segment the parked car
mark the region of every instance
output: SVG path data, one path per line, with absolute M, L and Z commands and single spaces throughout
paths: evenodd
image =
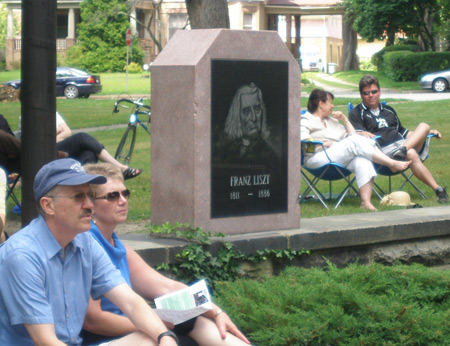
M 317 48 L 313 46 L 302 46 L 304 45 L 300 46 L 300 54 L 302 70 L 305 71 L 320 71 L 321 69 L 321 60 L 319 54 L 319 52 Z
M 82 70 L 69 67 L 58 67 L 56 71 L 56 96 L 64 96 L 69 99 L 80 97 L 88 98 L 92 94 L 101 92 L 102 88 L 100 81 L 100 77 L 97 75 L 90 74 Z M 2 84 L 1 87 L 8 86 L 14 87 L 15 89 L 19 89 L 21 85 L 21 80 L 14 80 Z
M 444 70 L 446 71 L 435 72 L 426 74 L 422 76 L 419 83 L 422 89 L 431 89 L 435 92 L 444 92 L 449 89 L 450 81 L 450 70 Z

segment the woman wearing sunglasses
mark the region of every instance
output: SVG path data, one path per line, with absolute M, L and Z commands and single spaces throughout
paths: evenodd
M 128 200 L 131 192 L 124 186 L 122 173 L 117 167 L 106 163 L 84 165 L 85 171 L 89 174 L 99 174 L 107 177 L 107 183 L 102 185 L 92 185 L 94 206 L 93 223 L 90 231 L 107 253 L 132 288 L 145 299 L 152 300 L 162 295 L 187 287 L 182 283 L 165 277 L 152 268 L 132 249 L 120 241 L 115 233 L 115 228 L 120 224 L 126 221 L 128 209 Z M 213 309 L 195 319 L 183 323 L 174 327 L 173 330 L 178 337 L 182 346 L 198 345 L 203 346 L 213 346 L 217 345 L 230 346 L 241 346 L 251 344 L 229 318 L 219 307 L 213 304 Z M 84 345 L 93 345 L 137 331 L 134 325 L 122 314 L 120 310 L 105 298 L 98 301 L 90 301 L 84 325 Z
M 384 154 L 376 145 L 376 141 L 357 134 L 351 123 L 342 112 L 333 112 L 333 101 L 334 97 L 332 93 L 319 89 L 314 89 L 310 95 L 307 107 L 308 111 L 301 118 L 301 140 L 312 139 L 322 141 L 324 150 L 319 145 L 314 149 L 303 148 L 304 160 L 304 166 L 311 168 L 319 168 L 332 161 L 341 165 L 354 172 L 361 197 L 361 208 L 377 211 L 371 202 L 372 188 L 376 174 L 372 161 L 389 167 L 393 172 L 405 170 L 409 166 L 410 162 L 395 161 Z

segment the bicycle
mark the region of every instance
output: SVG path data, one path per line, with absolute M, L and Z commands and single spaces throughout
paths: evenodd
M 130 115 L 128 125 L 120 141 L 114 156 L 115 159 L 127 165 L 129 164 L 134 149 L 136 138 L 136 130 L 139 125 L 143 127 L 150 136 L 150 129 L 139 119 L 139 115 L 143 114 L 148 116 L 148 124 L 150 124 L 151 118 L 151 110 L 149 105 L 144 104 L 144 98 L 139 98 L 135 101 L 128 98 L 117 99 L 114 105 L 113 114 L 119 112 L 119 107 L 130 108 L 129 104 L 134 106 L 133 113 Z

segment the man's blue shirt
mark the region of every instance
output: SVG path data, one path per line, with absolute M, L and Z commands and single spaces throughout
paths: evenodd
M 124 282 L 121 274 L 113 265 L 103 249 L 89 232 L 79 234 L 66 246 L 64 259 L 64 251 L 49 230 L 43 217 L 39 216 L 26 227 L 14 235 L 0 247 L 0 345 L 34 345 L 23 324 L 53 324 L 59 340 L 71 346 L 80 345 L 81 341 L 79 335 L 85 316 L 90 293 L 96 300 L 113 288 Z

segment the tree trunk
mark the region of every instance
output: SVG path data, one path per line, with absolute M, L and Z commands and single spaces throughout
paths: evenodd
M 156 17 L 160 17 L 160 15 L 162 0 L 158 0 L 160 1 L 156 1 L 152 2 L 153 6 L 152 12 L 148 22 L 146 29 L 149 34 L 151 38 L 154 42 L 158 50 L 158 53 L 162 51 L 162 46 L 160 40 L 157 38 L 152 30 L 153 21 L 154 19 L 156 23 Z M 156 33 L 156 31 L 158 30 L 154 29 Z M 144 25 L 144 23 L 141 24 Z
M 191 28 L 194 29 L 223 28 L 230 28 L 229 20 L 227 0 L 186 0 L 186 5 L 190 22 Z
M 395 32 L 388 31 L 388 34 L 385 46 L 387 47 L 390 46 L 394 45 L 395 41 Z
M 354 70 L 358 70 L 358 63 L 356 54 L 357 44 L 357 36 L 356 32 L 352 28 L 352 22 L 343 18 L 343 50 L 342 69 L 343 71 Z

